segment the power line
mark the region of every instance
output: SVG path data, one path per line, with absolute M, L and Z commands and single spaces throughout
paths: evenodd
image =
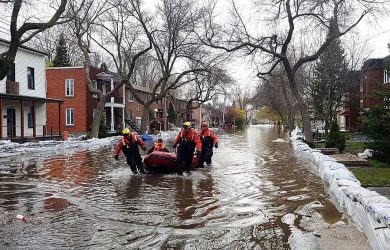
M 359 44 L 365 43 L 366 42 L 379 36 L 385 33 L 390 31 L 390 28 L 385 30 L 380 33 L 379 33 L 376 35 L 366 39 L 367 40 L 364 40 L 358 43 Z

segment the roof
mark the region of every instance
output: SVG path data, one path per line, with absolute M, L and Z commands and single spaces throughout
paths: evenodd
M 121 78 L 117 73 L 108 70 L 104 70 L 106 71 L 101 72 L 96 75 L 97 79 L 104 80 L 109 80 L 114 77 L 114 81 L 119 82 Z M 150 88 L 143 86 L 133 84 L 132 87 L 136 90 L 147 93 L 152 93 L 152 91 Z M 159 93 L 158 89 L 155 93 Z M 131 88 L 127 87 L 125 88 L 129 89 Z
M 19 48 L 33 52 L 44 55 L 44 56 L 48 56 L 48 53 L 34 49 L 24 45 L 19 45 L 18 48 Z M 0 38 L 0 43 L 1 43 L 9 45 L 10 43 L 10 41 Z
M 143 86 L 135 85 L 134 84 L 132 85 L 134 89 L 140 91 L 148 93 L 152 93 L 152 91 L 148 88 Z M 155 93 L 159 93 L 158 91 Z
M 381 69 L 385 68 L 387 64 L 390 64 L 390 55 L 383 58 L 372 58 L 365 61 L 362 67 L 362 71 L 372 70 Z
M 114 81 L 118 82 L 120 81 L 120 77 L 116 73 L 106 70 L 104 71 L 103 71 L 97 74 L 96 77 L 97 79 L 102 80 L 104 81 L 113 79 Z
M 85 67 L 83 66 L 70 66 L 66 67 L 50 67 L 46 68 L 47 70 L 56 69 L 54 70 L 60 69 L 64 70 L 71 69 L 82 69 Z
M 14 94 L 10 94 L 0 93 L 0 98 L 5 99 L 18 100 L 35 101 L 49 103 L 47 102 L 56 103 L 63 103 L 64 101 L 60 99 L 48 98 L 36 97 L 32 96 L 18 95 Z

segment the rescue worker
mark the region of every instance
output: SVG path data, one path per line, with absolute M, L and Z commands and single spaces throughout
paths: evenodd
M 154 147 L 153 147 L 148 150 L 148 154 L 152 153 L 154 151 L 160 151 L 169 153 L 169 150 L 168 149 L 163 142 L 162 138 L 158 139 L 157 143 L 155 143 Z
M 216 135 L 209 129 L 208 124 L 207 122 L 203 121 L 201 124 L 201 129 L 199 132 L 199 136 L 202 143 L 201 151 L 199 161 L 199 165 L 201 168 L 204 167 L 204 163 L 205 161 L 207 165 L 211 165 L 211 160 L 213 153 L 213 146 L 218 149 L 218 139 Z
M 146 148 L 143 141 L 134 134 L 129 132 L 131 131 L 127 128 L 125 128 L 122 132 L 123 136 L 115 150 L 115 154 L 114 157 L 117 161 L 121 150 L 122 150 L 127 159 L 127 163 L 130 167 L 131 171 L 135 174 L 137 173 L 137 168 L 140 173 L 144 173 L 144 170 L 143 165 L 138 146 L 141 146 L 142 149 L 146 151 Z
M 195 147 L 198 157 L 200 153 L 201 147 L 201 142 L 197 134 L 196 130 L 191 127 L 191 122 L 183 122 L 183 127 L 180 132 L 177 136 L 173 146 L 174 149 L 179 144 L 177 155 L 176 166 L 176 170 L 179 175 L 182 175 L 183 171 L 186 171 L 187 175 L 191 173 L 191 165 L 193 158 Z

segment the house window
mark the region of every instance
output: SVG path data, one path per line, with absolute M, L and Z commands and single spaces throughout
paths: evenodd
M 27 67 L 27 77 L 28 85 L 28 89 L 33 90 L 35 89 L 35 79 L 34 68 L 30 67 Z
M 136 105 L 136 110 L 139 111 L 140 111 L 140 103 L 137 102 Z
M 65 96 L 74 96 L 74 79 L 66 79 L 65 82 Z
M 384 83 L 386 83 L 390 82 L 390 70 L 386 69 L 384 71 Z
M 15 81 L 15 63 L 12 63 L 12 64 L 7 74 L 7 80 L 11 81 Z
M 384 108 L 386 109 L 390 109 L 390 97 L 386 96 L 384 98 Z
M 66 111 L 66 125 L 69 126 L 73 126 L 74 124 L 74 109 L 72 108 L 67 108 Z
M 128 102 L 132 102 L 133 100 L 133 94 L 129 89 L 127 92 L 127 98 Z
M 92 85 L 93 89 L 97 90 L 97 81 L 96 80 L 92 80 Z M 93 94 L 92 97 L 94 98 L 98 98 L 98 95 L 97 94 Z
M 28 128 L 33 128 L 34 119 L 33 106 L 29 106 L 28 109 Z

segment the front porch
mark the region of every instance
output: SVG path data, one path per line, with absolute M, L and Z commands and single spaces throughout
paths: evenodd
M 56 139 L 62 139 L 61 121 L 60 114 L 60 110 L 63 100 L 11 94 L 6 94 L 0 93 L 0 139 L 11 140 L 11 141 L 20 142 Z M 51 125 L 50 128 L 46 126 L 46 103 L 54 103 L 58 103 L 58 124 L 55 129 Z
M 108 128 L 108 132 L 112 133 L 116 131 L 121 131 L 125 126 L 125 120 L 124 105 L 123 107 L 119 106 L 106 106 L 105 109 L 105 117 L 106 127 Z

